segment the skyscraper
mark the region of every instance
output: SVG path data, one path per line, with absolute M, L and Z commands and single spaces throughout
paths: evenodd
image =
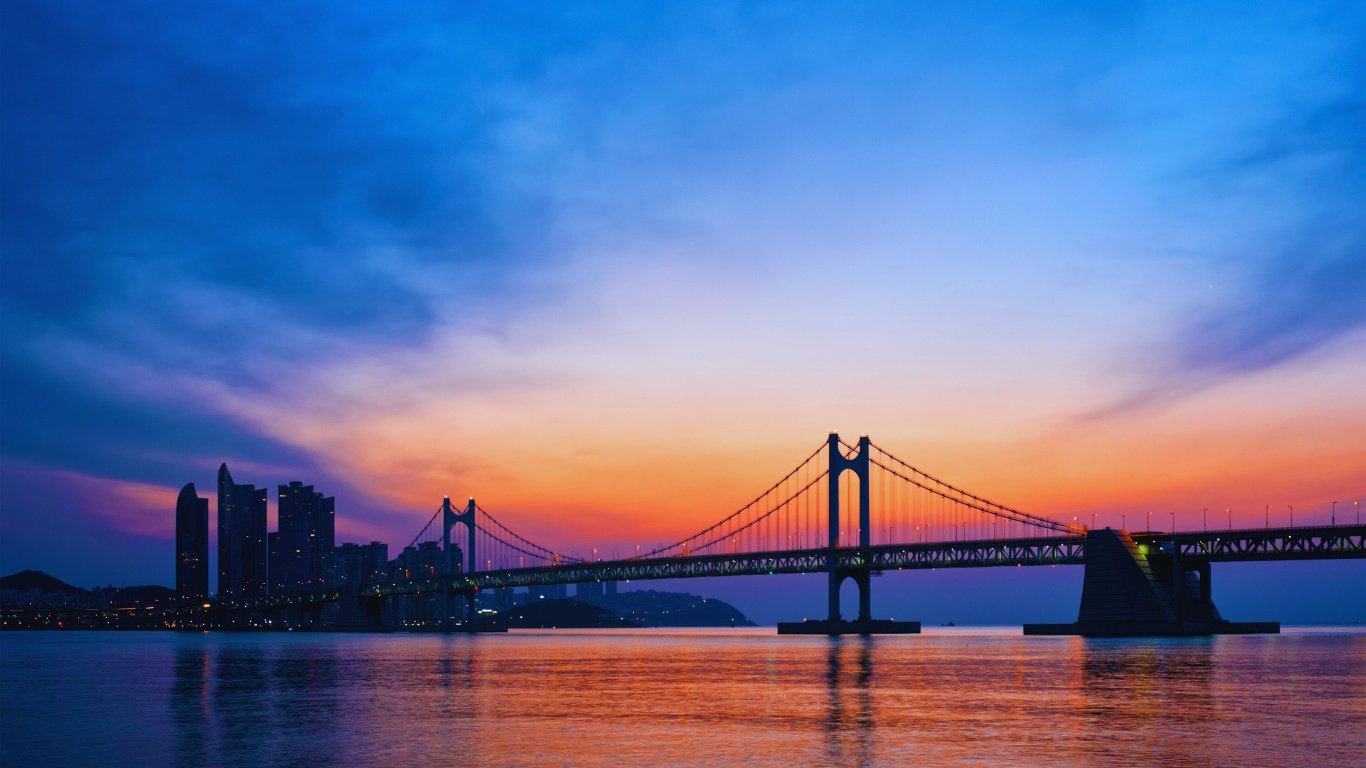
M 321 587 L 332 584 L 335 580 L 335 497 L 325 497 L 318 493 L 316 510 L 315 527 L 316 534 L 311 542 L 310 555 L 310 577 L 314 586 Z
M 221 600 L 235 600 L 262 597 L 267 594 L 267 510 L 266 489 L 256 489 L 253 485 L 235 484 L 225 463 L 220 468 L 218 478 L 218 595 Z
M 208 499 L 198 497 L 193 483 L 188 483 L 181 490 L 176 503 L 176 593 L 181 604 L 187 606 L 200 606 L 208 597 Z
M 295 592 L 324 586 L 333 580 L 335 531 L 335 499 L 315 492 L 313 487 L 294 481 L 286 485 L 278 485 L 278 535 L 278 562 L 281 574 L 272 576 L 271 581 L 285 592 Z

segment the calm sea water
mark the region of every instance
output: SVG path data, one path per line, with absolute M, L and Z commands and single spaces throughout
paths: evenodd
M 1267 765 L 1360 766 L 1366 753 L 1366 632 L 1353 630 L 1290 630 L 1280 636 L 1171 640 L 1096 640 L 1020 637 L 1017 630 L 929 630 L 920 637 L 777 638 L 772 629 L 523 632 L 502 636 L 322 634 L 20 633 L 0 634 L 0 759 L 4 765 L 215 766 L 302 765 L 656 766 L 663 765 L 898 766 L 916 765 L 1237 766 Z

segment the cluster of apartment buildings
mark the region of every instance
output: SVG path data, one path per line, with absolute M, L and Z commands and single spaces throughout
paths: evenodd
M 407 548 L 394 561 L 389 560 L 388 545 L 382 542 L 335 544 L 335 500 L 298 481 L 278 486 L 276 531 L 267 531 L 267 489 L 235 482 L 225 463 L 219 468 L 217 495 L 217 571 L 216 592 L 209 592 L 209 500 L 199 496 L 193 483 L 183 486 L 176 503 L 176 592 L 183 605 L 198 605 L 214 597 L 219 601 L 234 602 L 307 591 L 324 587 L 398 580 L 424 575 L 430 577 L 450 570 L 452 561 L 458 570 L 461 557 L 455 550 L 447 557 L 434 544 Z

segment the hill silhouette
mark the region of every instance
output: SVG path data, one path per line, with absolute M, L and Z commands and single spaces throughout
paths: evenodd
M 88 589 L 74 586 L 44 572 L 31 569 L 0 577 L 0 607 L 17 608 L 57 607 L 76 608 L 132 608 L 171 605 L 175 599 L 175 590 L 159 585 L 143 585 L 120 587 L 107 586 Z
M 572 599 L 537 599 L 503 613 L 508 628 L 636 628 L 643 625 L 621 618 L 609 609 Z
M 0 589 L 21 591 L 25 592 L 35 590 L 48 593 L 52 592 L 77 594 L 90 591 L 66 583 L 44 572 L 35 570 L 24 570 L 11 575 L 0 577 Z

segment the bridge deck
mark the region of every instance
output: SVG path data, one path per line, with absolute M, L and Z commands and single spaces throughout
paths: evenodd
M 473 573 L 428 580 L 364 585 L 358 594 L 370 597 L 421 593 L 446 589 L 461 591 L 593 582 L 828 572 L 831 550 L 822 548 L 760 553 L 745 553 L 583 563 Z M 1366 558 L 1366 525 L 1325 526 L 1168 533 L 1139 531 L 1132 537 L 1142 547 L 1175 547 L 1181 559 L 1217 562 Z M 1084 535 L 1031 538 L 904 544 L 832 550 L 842 568 L 878 571 L 1083 564 Z M 330 590 L 272 598 L 243 607 L 265 607 L 340 599 L 341 590 Z

